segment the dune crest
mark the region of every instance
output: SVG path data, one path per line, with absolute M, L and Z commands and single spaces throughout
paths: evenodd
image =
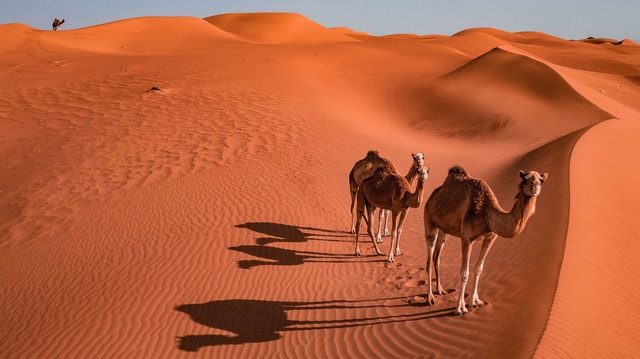
M 499 138 L 506 140 L 512 138 L 521 141 L 536 143 L 542 129 L 548 134 L 557 131 L 553 139 L 572 132 L 577 128 L 587 127 L 601 121 L 613 118 L 610 114 L 587 100 L 570 85 L 556 70 L 544 63 L 521 53 L 514 53 L 505 46 L 495 48 L 454 70 L 415 88 L 407 87 L 408 91 L 404 98 L 414 126 L 431 129 L 447 136 L 463 136 L 470 139 Z
M 209 24 L 204 20 L 193 17 L 144 17 L 121 20 L 74 30 L 62 30 L 57 32 L 27 29 L 21 32 L 23 36 L 15 34 L 16 30 L 0 27 L 0 33 L 7 32 L 7 38 L 12 38 L 13 49 L 17 48 L 26 51 L 35 47 L 39 47 L 48 51 L 65 51 L 72 50 L 84 52 L 110 53 L 117 54 L 164 54 L 185 51 L 196 51 L 213 46 L 218 43 L 238 41 L 237 38 Z
M 217 15 L 205 18 L 206 21 L 247 41 L 258 43 L 315 43 L 338 42 L 352 42 L 357 41 L 339 31 L 328 29 L 299 14 L 291 13 L 237 13 L 235 14 L 229 14 Z

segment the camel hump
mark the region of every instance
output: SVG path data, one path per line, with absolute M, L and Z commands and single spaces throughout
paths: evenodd
M 375 170 L 373 175 L 371 177 L 384 182 L 392 178 L 400 179 L 404 179 L 402 176 L 398 175 L 394 169 L 387 167 L 382 166 L 384 167 L 379 167 Z
M 370 150 L 369 152 L 368 150 L 367 157 L 380 157 L 379 154 L 380 153 L 376 150 Z
M 466 170 L 462 167 L 458 165 L 455 166 L 449 169 L 449 175 L 458 176 L 468 176 L 468 174 Z

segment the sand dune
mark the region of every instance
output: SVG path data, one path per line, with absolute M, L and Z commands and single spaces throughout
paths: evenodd
M 335 30 L 328 29 L 299 14 L 291 13 L 238 13 L 212 16 L 204 19 L 212 24 L 247 41 L 261 43 L 306 43 L 345 42 L 354 42 L 355 40 L 347 35 L 353 31 L 347 30 L 345 35 Z
M 482 357 L 639 357 L 640 343 L 632 334 L 640 317 L 633 308 L 640 288 L 637 277 L 639 248 L 633 221 L 640 199 L 634 180 L 640 173 L 635 156 L 640 135 L 640 47 L 630 41 L 569 41 L 538 32 L 510 33 L 491 28 L 467 29 L 452 36 L 403 34 L 377 37 L 343 28 L 328 29 L 299 14 L 266 13 L 218 15 L 202 19 L 189 17 L 142 17 L 75 30 L 43 31 L 19 24 L 0 24 L 0 103 L 0 283 L 0 357 Z M 424 152 L 431 172 L 426 184 L 426 196 L 443 181 L 449 167 L 457 164 L 490 183 L 503 207 L 508 208 L 516 191 L 519 169 L 549 173 L 535 212 L 522 236 L 498 240 L 488 256 L 479 293 L 488 304 L 461 317 L 452 316 L 459 290 L 460 243 L 451 238 L 443 255 L 443 284 L 449 293 L 432 306 L 423 305 L 426 287 L 424 230 L 421 207 L 409 212 L 402 237 L 403 255 L 389 265 L 365 242 L 362 258 L 353 256 L 347 176 L 352 165 L 372 148 L 394 161 L 401 173 L 409 169 L 412 152 Z

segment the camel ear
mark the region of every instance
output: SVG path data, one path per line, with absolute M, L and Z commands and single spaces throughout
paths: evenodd
M 548 173 L 544 173 L 542 177 L 542 182 L 545 182 L 548 178 Z
M 521 170 L 518 171 L 520 177 L 523 179 L 526 177 L 527 173 Z

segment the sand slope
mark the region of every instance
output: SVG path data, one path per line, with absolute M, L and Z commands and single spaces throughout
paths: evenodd
M 376 37 L 346 29 L 327 29 L 299 14 L 223 14 L 202 19 L 187 17 L 148 17 L 123 20 L 77 30 L 41 31 L 19 24 L 0 25 L 0 73 L 0 243 L 0 357 L 477 357 L 634 357 L 640 355 L 640 341 L 631 335 L 640 317 L 633 307 L 640 288 L 637 277 L 639 248 L 633 220 L 640 198 L 633 181 L 640 173 L 637 162 L 640 110 L 640 46 L 628 41 L 568 41 L 537 32 L 509 33 L 495 29 L 467 29 L 451 37 L 403 35 Z M 443 255 L 443 284 L 449 292 L 430 307 L 421 304 L 426 287 L 422 208 L 410 210 L 402 237 L 403 255 L 389 265 L 365 242 L 362 257 L 353 257 L 347 177 L 352 164 L 375 148 L 405 172 L 411 162 L 410 152 L 425 152 L 431 173 L 426 185 L 426 196 L 443 181 L 449 167 L 458 163 L 489 183 L 505 208 L 516 192 L 519 169 L 549 172 L 535 213 L 521 237 L 498 240 L 488 257 L 479 292 L 488 304 L 460 318 L 451 316 L 459 290 L 460 241 L 451 238 Z

